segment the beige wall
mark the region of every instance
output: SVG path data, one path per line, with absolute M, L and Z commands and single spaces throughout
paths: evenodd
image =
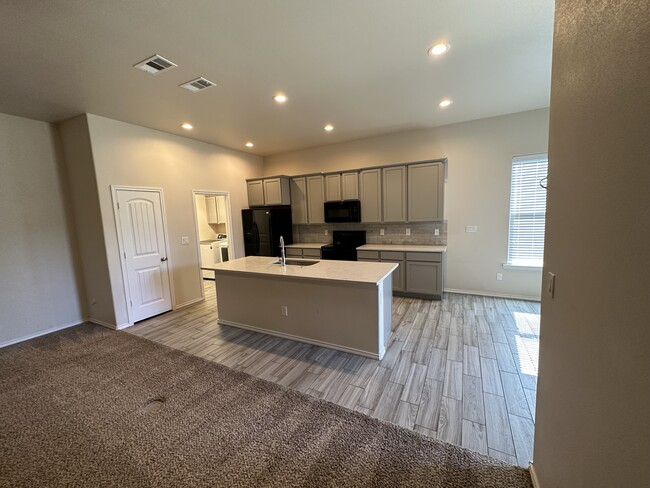
M 115 315 L 112 292 L 108 271 L 108 261 L 104 244 L 104 235 L 98 197 L 98 192 L 92 150 L 90 142 L 86 115 L 81 115 L 57 124 L 64 157 L 69 190 L 68 195 L 74 214 L 78 258 L 81 264 L 84 286 L 86 318 L 96 323 L 107 325 L 115 325 Z
M 650 300 L 650 260 L 648 252 L 650 245 L 650 90 L 650 44 L 648 40 L 650 9 L 648 1 L 556 0 L 556 9 L 550 127 L 550 158 L 545 270 L 557 274 L 555 298 L 543 296 L 534 462 L 541 488 L 648 487 L 647 463 L 650 450 L 650 423 L 647 416 L 650 403 Z
M 84 319 L 73 252 L 74 244 L 72 224 L 64 197 L 66 188 L 57 148 L 55 128 L 46 123 L 0 114 L 0 221 L 2 226 L 0 234 L 0 345 L 37 335 L 69 325 L 80 323 Z
M 241 209 L 248 206 L 245 179 L 262 175 L 262 158 L 245 153 L 130 124 L 92 115 L 87 115 L 99 196 L 117 326 L 128 323 L 125 293 L 122 280 L 118 245 L 110 185 L 163 188 L 166 215 L 175 306 L 180 306 L 202 298 L 202 285 L 198 269 L 199 260 L 192 190 L 219 191 L 230 192 L 233 236 L 229 236 L 231 249 L 238 256 L 243 256 Z M 181 236 L 190 236 L 190 245 L 181 245 Z
M 448 157 L 448 176 L 445 187 L 445 218 L 448 222 L 448 252 L 446 288 L 450 289 L 501 295 L 540 298 L 541 271 L 505 270 L 501 267 L 507 256 L 508 216 L 511 158 L 516 155 L 546 152 L 548 140 L 548 109 L 537 110 L 430 129 L 404 132 L 267 157 L 264 162 L 264 173 L 268 175 L 334 171 L 361 167 Z M 479 232 L 475 234 L 465 233 L 465 225 L 478 225 Z M 496 281 L 496 272 L 503 272 L 504 281 Z

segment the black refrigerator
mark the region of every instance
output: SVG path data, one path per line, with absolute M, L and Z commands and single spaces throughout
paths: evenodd
M 292 232 L 291 206 L 284 206 L 264 207 L 249 209 L 242 209 L 242 221 L 244 234 L 245 256 L 269 256 L 280 257 L 280 236 L 283 236 L 285 245 L 293 243 Z

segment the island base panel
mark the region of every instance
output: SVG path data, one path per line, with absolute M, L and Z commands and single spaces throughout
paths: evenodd
M 232 273 L 221 273 L 217 272 L 215 281 L 219 322 L 287 338 L 342 350 L 379 359 L 384 355 L 385 341 L 390 333 L 392 309 L 391 292 L 392 287 L 390 275 L 377 285 L 346 284 L 339 282 L 328 283 L 322 280 L 298 280 Z M 288 315 L 282 315 L 284 306 Z

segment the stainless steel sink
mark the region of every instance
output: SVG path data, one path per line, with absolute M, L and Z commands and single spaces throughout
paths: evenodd
M 297 266 L 310 266 L 318 263 L 320 261 L 309 260 L 305 260 L 299 259 L 301 260 L 293 259 L 287 259 L 285 263 L 286 265 Z M 272 264 L 282 265 L 281 261 L 280 260 L 272 262 Z

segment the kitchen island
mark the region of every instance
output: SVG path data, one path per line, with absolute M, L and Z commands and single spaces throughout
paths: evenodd
M 374 263 L 350 261 L 314 261 L 291 259 L 292 264 L 285 267 L 275 263 L 278 258 L 250 256 L 202 268 L 214 270 L 217 293 L 218 323 L 243 328 L 378 359 L 383 357 L 386 343 L 391 331 L 392 299 L 392 273 L 398 266 L 393 263 Z

